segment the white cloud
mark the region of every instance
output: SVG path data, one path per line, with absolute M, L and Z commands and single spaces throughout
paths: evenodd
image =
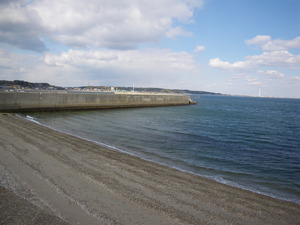
M 278 51 L 264 52 L 263 54 L 259 55 L 250 56 L 246 57 L 246 62 L 250 62 L 256 65 L 267 66 L 281 66 L 285 67 L 296 66 L 300 64 L 300 55 L 294 55 L 287 51 L 283 50 L 282 51 Z
M 258 35 L 252 39 L 246 41 L 247 44 L 252 45 L 256 45 L 263 49 L 261 50 L 268 51 L 285 51 L 291 49 L 295 49 L 300 48 L 300 37 L 297 37 L 291 40 L 280 40 L 282 39 L 273 40 L 272 41 L 271 36 L 265 35 Z
M 9 80 L 14 79 L 21 79 L 24 75 L 25 74 L 33 68 L 35 64 L 43 63 L 41 59 L 38 57 L 34 55 L 30 55 L 30 54 L 26 55 L 10 53 L 10 52 L 4 49 L 0 48 L 0 80 L 5 80 L 5 79 Z
M 166 37 L 170 38 L 174 38 L 173 39 L 177 37 L 178 36 L 192 36 L 192 33 L 191 32 L 183 31 L 185 30 L 181 27 L 175 27 L 166 32 Z
M 253 66 L 253 62 L 251 61 L 240 61 L 233 63 L 228 62 L 220 60 L 219 58 L 213 58 L 215 59 L 210 59 L 209 64 L 210 66 L 221 69 L 228 70 L 243 70 L 251 68 Z
M 261 74 L 267 75 L 272 79 L 280 78 L 284 77 L 284 74 L 279 72 L 280 71 L 272 70 L 266 70 L 268 71 L 259 70 L 258 73 Z
M 4 4 L 0 5 L 0 42 L 8 43 L 20 48 L 33 50 L 36 51 L 41 52 L 46 50 L 46 46 L 41 39 L 41 36 L 45 34 L 44 28 L 40 26 L 38 22 L 40 19 L 38 15 L 35 11 L 28 9 L 24 10 L 21 4 L 16 1 L 12 1 L 11 4 L 7 5 Z
M 258 55 L 254 55 L 246 56 L 243 61 L 230 62 L 216 58 L 210 59 L 209 64 L 212 67 L 226 71 L 238 73 L 240 75 L 234 77 L 230 80 L 231 84 L 237 86 L 245 81 L 248 85 L 255 86 L 267 86 L 275 88 L 276 87 L 288 83 L 290 84 L 297 83 L 297 76 L 292 77 L 292 73 L 298 72 L 300 65 L 300 55 L 293 54 L 288 50 L 300 48 L 300 37 L 297 37 L 291 40 L 272 40 L 271 36 L 265 35 L 258 35 L 252 39 L 246 41 L 247 44 L 256 45 L 262 49 L 262 53 Z M 285 74 L 278 71 L 279 70 L 285 70 Z
M 294 76 L 291 78 L 295 81 L 296 81 L 300 82 L 300 76 Z
M 258 86 L 262 85 L 262 82 L 258 81 L 252 81 L 248 82 L 249 85 L 253 85 Z
M 218 58 L 211 59 L 209 62 L 209 65 L 216 68 L 229 71 L 243 72 L 253 72 L 258 70 L 258 74 L 265 74 L 271 77 L 276 78 L 285 76 L 272 68 L 280 68 L 298 70 L 300 65 L 300 55 L 295 55 L 289 52 L 287 49 L 300 48 L 300 37 L 290 40 L 283 41 L 279 40 L 272 41 L 271 37 L 266 35 L 258 35 L 252 39 L 245 42 L 248 44 L 254 44 L 260 46 L 263 50 L 267 49 L 269 51 L 264 51 L 259 55 L 246 56 L 244 61 L 230 62 L 224 61 Z M 261 68 L 266 68 L 270 69 L 266 71 Z
M 246 41 L 247 44 L 252 44 L 260 46 L 264 51 L 261 55 L 246 56 L 244 61 L 239 61 L 231 63 L 217 58 L 211 59 L 208 64 L 213 67 L 225 70 L 234 71 L 251 71 L 255 70 L 259 67 L 276 67 L 297 68 L 300 64 L 300 55 L 294 55 L 286 49 L 291 49 L 300 48 L 300 37 L 290 40 L 278 40 L 272 41 L 271 36 L 263 35 L 258 35 L 252 39 Z
M 249 76 L 245 76 L 244 79 L 247 83 L 249 85 L 259 86 L 262 85 L 262 82 L 258 81 L 257 78 L 256 78 Z
M 89 67 L 92 68 L 110 68 L 125 69 L 150 70 L 154 68 L 158 67 L 162 70 L 167 69 L 171 70 L 172 69 L 178 70 L 179 69 L 190 70 L 194 68 L 195 64 L 193 56 L 185 52 L 173 52 L 169 50 L 163 50 L 149 49 L 144 51 L 134 50 L 128 50 L 124 51 L 118 50 L 86 51 L 78 50 L 70 50 L 66 52 L 59 55 L 47 54 L 45 57 L 45 61 L 48 65 L 57 66 Z
M 244 86 L 244 83 L 248 84 L 246 85 L 257 86 L 262 86 L 263 84 L 263 83 L 260 78 L 261 77 L 257 77 L 252 75 L 243 74 L 243 73 L 241 74 L 237 74 L 231 77 L 228 81 L 227 85 L 234 86 Z
M 192 22 L 193 11 L 202 6 L 204 0 L 163 0 L 159 1 L 147 0 L 120 0 L 116 1 L 98 0 L 78 0 L 74 1 L 68 0 L 53 1 L 47 0 L 40 1 L 36 0 L 30 1 L 20 1 L 11 2 L 7 1 L 1 5 L 0 14 L 0 41 L 12 44 L 21 48 L 31 49 L 37 51 L 43 51 L 47 48 L 40 37 L 47 37 L 51 39 L 57 40 L 69 46 L 86 47 L 103 47 L 119 49 L 120 48 L 133 48 L 142 43 L 156 42 L 163 37 L 169 37 L 173 38 L 179 35 L 192 35 L 177 24 L 188 23 Z
M 281 50 L 283 51 L 279 51 L 263 52 L 261 55 L 247 56 L 245 61 L 240 61 L 232 63 L 220 60 L 219 58 L 215 58 L 210 60 L 209 63 L 210 66 L 221 69 L 233 71 L 236 70 L 236 71 L 247 70 L 254 70 L 258 67 L 264 66 L 283 67 L 287 67 L 289 68 L 294 67 L 300 65 L 300 55 L 294 55 L 287 51 Z
M 174 88 L 187 86 L 192 80 L 199 76 L 198 72 L 198 67 L 193 55 L 186 52 L 174 52 L 170 50 L 151 49 L 141 50 L 99 50 L 95 51 L 89 50 L 70 50 L 60 54 L 47 54 L 44 58 L 34 55 L 25 55 L 8 52 L 0 48 L 0 79 L 7 80 L 18 79 L 36 82 L 47 82 L 55 85 L 68 86 L 75 86 L 92 84 L 95 85 L 131 85 L 133 81 L 139 86 L 167 87 Z
M 271 41 L 271 36 L 265 35 L 257 35 L 257 36 L 249 40 L 246 40 L 245 42 L 250 45 L 257 45 L 261 46 Z
M 197 48 L 194 49 L 194 52 L 201 52 L 205 50 L 205 46 L 199 45 L 195 47 Z

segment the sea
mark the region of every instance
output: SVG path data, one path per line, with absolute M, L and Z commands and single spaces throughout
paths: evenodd
M 189 173 L 208 178 L 219 182 L 276 198 L 294 202 L 300 204 L 300 99 L 267 98 L 193 95 L 190 97 L 199 104 L 195 105 L 162 107 L 155 107 L 82 111 L 68 111 L 29 113 L 21 115 L 28 119 L 61 132 L 67 133 L 96 143 L 100 145 L 108 147 L 113 151 L 121 151 L 144 159 Z

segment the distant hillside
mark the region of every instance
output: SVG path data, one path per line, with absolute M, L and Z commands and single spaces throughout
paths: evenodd
M 128 91 L 128 92 L 133 90 L 133 87 L 123 87 L 101 86 L 91 86 L 71 87 L 65 88 L 52 85 L 51 85 L 47 83 L 33 83 L 25 81 L 19 80 L 10 81 L 4 80 L 0 80 L 0 89 L 31 89 L 52 90 L 81 90 L 88 91 L 86 90 L 101 91 L 109 91 L 113 90 L 120 91 Z M 134 90 L 138 92 L 143 92 L 164 93 L 177 93 L 192 94 L 213 95 L 221 95 L 221 93 L 208 92 L 204 91 L 193 91 L 185 89 L 173 89 L 155 88 L 151 88 L 135 87 Z
M 46 90 L 44 89 L 53 90 L 63 90 L 64 88 L 59 87 L 51 85 L 47 83 L 33 83 L 25 81 L 19 80 L 10 81 L 4 80 L 0 80 L 0 88 L 5 89 L 41 89 Z
M 215 95 L 221 95 L 221 93 L 217 93 L 202 91 L 195 91 L 184 89 L 173 89 L 155 88 L 146 88 L 136 87 L 134 90 L 138 92 L 147 92 L 164 93 L 175 93 L 179 94 L 183 93 L 186 94 L 190 94 Z M 117 88 L 119 90 L 121 90 L 132 91 L 133 89 L 132 87 L 114 87 Z

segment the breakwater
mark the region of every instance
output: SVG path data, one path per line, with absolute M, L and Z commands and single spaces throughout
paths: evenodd
M 142 107 L 161 106 L 184 105 L 192 104 L 194 103 L 189 96 L 183 95 L 161 94 L 133 94 L 135 93 L 127 94 L 103 93 L 99 92 L 95 93 L 78 93 L 56 92 L 2 92 L 0 95 L 0 111 L 4 112 L 23 111 L 33 111 L 56 110 L 94 109 L 117 108 Z

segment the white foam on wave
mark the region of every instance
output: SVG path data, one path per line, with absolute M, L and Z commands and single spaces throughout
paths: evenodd
M 282 197 L 280 193 L 274 194 L 270 191 L 272 190 L 260 190 L 261 188 L 253 186 L 251 187 L 246 185 L 240 184 L 236 182 L 227 180 L 220 176 L 216 175 L 217 176 L 203 176 L 207 178 L 226 185 L 237 188 L 252 192 L 258 194 L 270 197 L 272 198 L 295 203 L 300 204 L 300 200 L 294 199 L 290 197 Z M 199 176 L 201 176 L 200 174 Z
M 25 119 L 32 122 L 36 123 L 40 125 L 43 125 L 41 123 L 37 121 L 37 118 L 30 116 L 29 115 L 23 116 L 19 114 L 15 114 L 17 117 Z

